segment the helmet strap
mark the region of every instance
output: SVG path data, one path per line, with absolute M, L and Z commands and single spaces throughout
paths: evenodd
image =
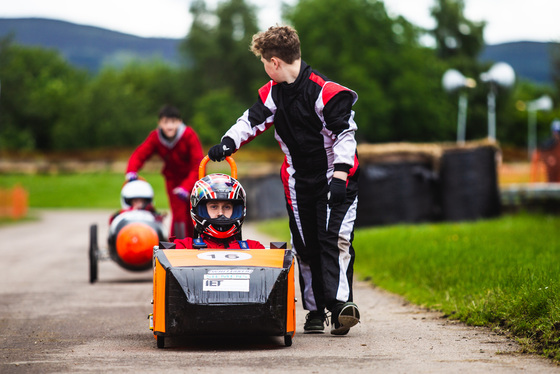
M 193 239 L 193 248 L 196 249 L 200 249 L 207 248 L 207 244 L 204 242 L 202 238 L 195 238 L 197 239 Z

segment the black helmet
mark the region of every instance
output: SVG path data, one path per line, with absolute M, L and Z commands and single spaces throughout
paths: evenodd
M 196 182 L 191 193 L 191 216 L 196 230 L 199 234 L 203 234 L 219 239 L 224 239 L 236 236 L 240 239 L 241 227 L 246 215 L 246 195 L 244 190 L 239 181 L 225 174 L 214 173 L 206 176 Z M 217 218 L 210 218 L 206 206 L 208 202 L 217 200 L 222 201 L 230 201 L 233 205 L 233 212 L 231 217 L 227 218 L 222 216 Z

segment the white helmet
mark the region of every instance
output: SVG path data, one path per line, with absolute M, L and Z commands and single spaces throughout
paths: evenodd
M 121 205 L 123 209 L 130 209 L 132 199 L 139 198 L 146 199 L 148 204 L 152 203 L 154 195 L 154 192 L 151 186 L 148 182 L 141 180 L 136 180 L 128 182 L 124 185 L 121 191 Z

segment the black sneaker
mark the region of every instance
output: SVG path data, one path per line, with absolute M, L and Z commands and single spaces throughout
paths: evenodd
M 347 302 L 345 303 L 339 303 L 335 305 L 331 311 L 331 334 L 336 335 L 345 335 L 349 332 L 350 328 L 354 326 L 359 323 L 360 318 L 360 314 L 357 305 L 352 302 Z
M 320 333 L 324 332 L 324 323 L 326 319 L 325 313 L 320 311 L 310 311 L 306 317 L 306 321 L 304 325 L 304 333 Z

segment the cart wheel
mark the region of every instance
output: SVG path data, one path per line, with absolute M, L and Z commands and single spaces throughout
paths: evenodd
M 285 334 L 284 339 L 285 346 L 289 347 L 292 346 L 292 336 L 290 335 L 286 335 Z
M 90 283 L 94 283 L 97 281 L 98 273 L 98 254 L 99 248 L 98 250 L 97 231 L 97 225 L 93 223 L 90 227 L 90 238 L 89 255 L 89 259 Z
M 165 344 L 165 340 L 164 336 L 157 335 L 156 339 L 157 341 L 157 348 L 162 349 L 163 349 Z

